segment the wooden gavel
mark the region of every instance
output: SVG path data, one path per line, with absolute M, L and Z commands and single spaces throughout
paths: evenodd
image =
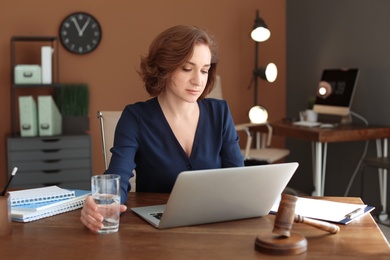
M 297 197 L 292 195 L 286 194 L 282 194 L 282 198 L 278 208 L 278 211 L 275 219 L 274 228 L 272 232 L 286 237 L 290 237 L 290 231 L 292 227 L 293 222 L 298 223 L 304 223 L 315 227 L 322 230 L 329 232 L 333 234 L 337 233 L 341 229 L 337 225 L 323 221 L 306 218 L 302 216 L 295 214 L 295 209 Z

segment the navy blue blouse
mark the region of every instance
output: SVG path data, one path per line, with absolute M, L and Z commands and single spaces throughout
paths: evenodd
M 117 174 L 121 176 L 121 204 L 125 203 L 130 186 L 129 180 L 133 175 L 132 170 L 136 169 L 136 186 L 137 192 L 155 192 L 170 193 L 172 189 L 178 174 L 182 171 L 244 166 L 244 160 L 240 151 L 238 135 L 226 101 L 208 98 L 198 101 L 200 112 L 199 120 L 190 157 L 189 158 L 177 140 L 166 119 L 156 97 L 147 101 L 127 105 L 123 111 L 116 128 L 113 148 L 111 149 L 112 155 L 109 167 L 104 174 Z

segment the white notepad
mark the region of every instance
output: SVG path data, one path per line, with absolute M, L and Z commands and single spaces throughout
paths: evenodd
M 62 200 L 76 197 L 75 196 L 75 192 L 67 189 L 63 189 L 57 186 L 48 186 L 48 187 L 28 189 L 16 191 L 8 192 L 10 193 L 11 207 L 14 206 L 27 204 L 40 203 L 45 202 Z
M 372 211 L 376 207 L 360 204 L 356 204 L 337 202 L 328 200 L 307 198 L 298 197 L 297 202 L 296 200 L 295 214 L 305 217 L 327 221 L 342 224 L 348 224 L 358 218 Z M 280 201 L 280 197 L 279 200 L 275 202 L 271 210 L 271 213 L 276 214 Z M 354 215 L 353 212 L 359 213 Z

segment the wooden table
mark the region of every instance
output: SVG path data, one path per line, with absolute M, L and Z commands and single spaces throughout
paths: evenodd
M 324 196 L 326 170 L 327 148 L 327 143 L 344 142 L 357 141 L 376 140 L 377 150 L 377 155 L 380 157 L 387 157 L 388 151 L 388 143 L 387 138 L 390 138 L 390 126 L 371 126 L 351 124 L 340 124 L 332 128 L 308 127 L 294 125 L 293 122 L 282 120 L 270 124 L 273 129 L 273 134 L 312 142 L 313 182 L 315 189 L 312 195 L 315 196 Z M 387 170 L 385 169 L 379 171 L 379 182 L 381 194 L 382 215 L 384 219 L 387 219 L 387 211 L 386 207 L 387 203 Z M 269 131 L 260 126 L 251 126 L 252 130 Z
M 254 245 L 256 237 L 260 234 L 269 234 L 273 227 L 274 215 L 268 215 L 264 217 L 210 224 L 161 230 L 156 229 L 130 211 L 123 214 L 120 221 L 120 228 L 117 233 L 105 235 L 94 234 L 85 228 L 79 220 L 80 210 L 70 212 L 29 223 L 13 223 L 13 230 L 11 235 L 6 237 L 0 237 L 0 259 L 65 259 L 69 260 L 86 259 L 180 259 L 283 259 L 390 259 L 390 247 L 388 243 L 372 217 L 368 214 L 348 225 L 341 225 L 339 233 L 333 235 L 304 224 L 294 224 L 291 231 L 307 237 L 308 249 L 304 254 L 295 256 L 270 256 L 256 251 Z M 127 205 L 131 207 L 165 203 L 169 194 L 137 193 L 130 193 Z M 361 203 L 360 198 L 335 198 L 327 197 L 327 199 L 351 203 Z

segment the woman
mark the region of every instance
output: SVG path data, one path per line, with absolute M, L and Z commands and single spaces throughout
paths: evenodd
M 181 171 L 244 166 L 244 160 L 238 144 L 239 139 L 226 101 L 205 98 L 211 91 L 214 85 L 217 61 L 216 44 L 212 38 L 204 31 L 194 26 L 184 26 L 180 25 L 168 29 L 157 36 L 151 45 L 147 56 L 141 58 L 140 69 L 139 73 L 144 82 L 147 92 L 152 96 L 150 100 L 133 104 L 126 106 L 116 127 L 114 146 L 111 150 L 112 156 L 109 167 L 104 174 L 117 174 L 121 176 L 121 204 L 125 203 L 130 187 L 129 179 L 133 176 L 133 168 L 137 172 L 136 186 L 138 192 L 162 192 L 169 193 L 172 189 L 177 176 Z M 81 215 L 81 222 L 93 231 L 99 230 L 102 226 L 102 216 L 96 212 L 96 206 L 91 197 L 87 197 Z M 126 206 L 121 205 L 121 212 L 126 211 Z

